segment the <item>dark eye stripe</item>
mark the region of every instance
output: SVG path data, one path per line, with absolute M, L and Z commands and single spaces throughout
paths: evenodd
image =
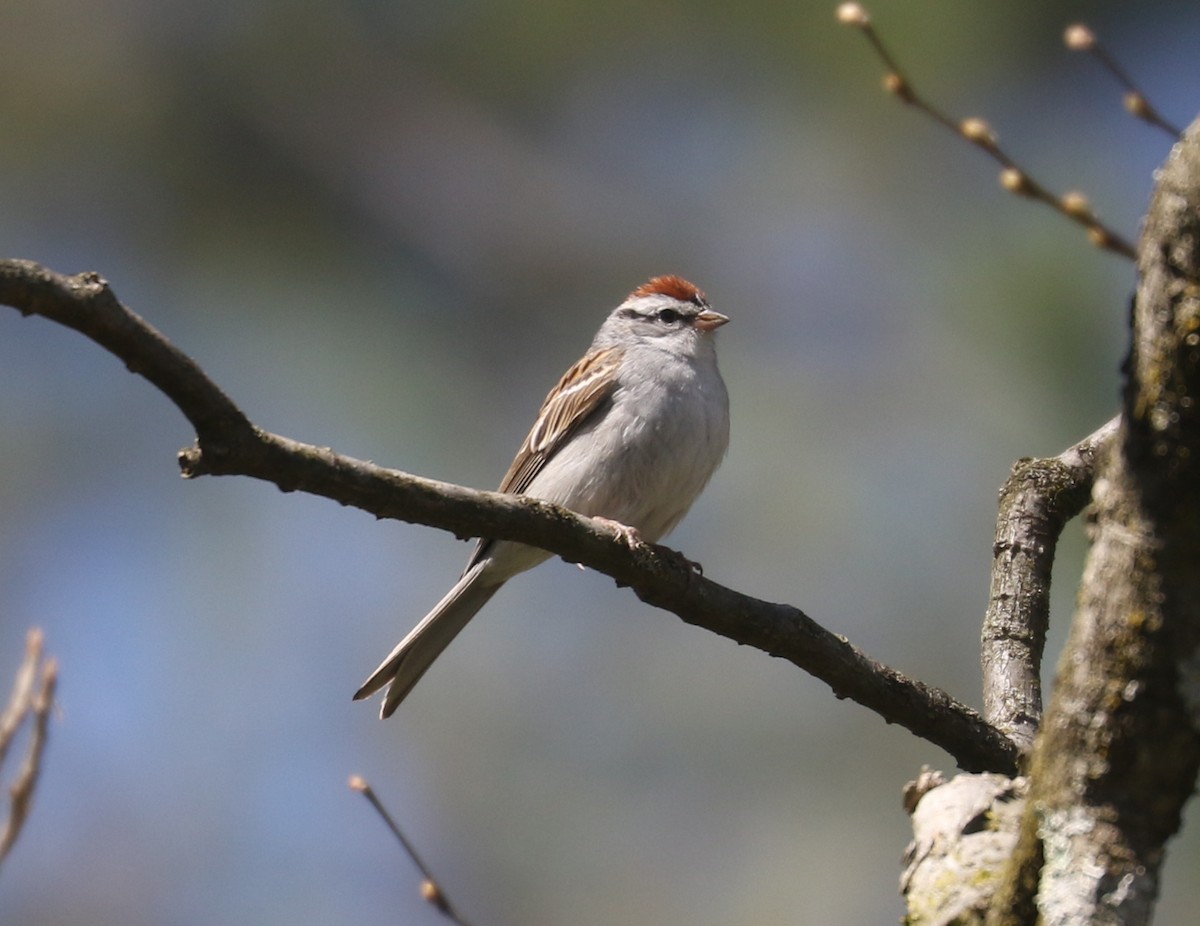
M 675 325 L 681 322 L 691 324 L 700 311 L 693 311 L 690 304 L 677 307 L 667 307 L 655 310 L 649 310 L 644 308 L 624 307 L 619 311 L 624 318 L 637 319 L 644 322 L 655 322 L 667 325 Z

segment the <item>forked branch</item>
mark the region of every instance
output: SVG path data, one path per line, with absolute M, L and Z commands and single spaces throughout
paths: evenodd
M 48 736 L 50 715 L 53 707 L 58 672 L 56 660 L 44 656 L 42 632 L 35 629 L 28 632 L 24 659 L 17 673 L 9 701 L 0 717 L 0 770 L 17 736 L 29 720 L 31 730 L 25 757 L 8 788 L 9 797 L 7 818 L 0 830 L 0 864 L 4 861 L 18 838 L 30 813 Z

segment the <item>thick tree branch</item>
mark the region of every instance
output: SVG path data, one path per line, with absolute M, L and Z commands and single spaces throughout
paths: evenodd
M 994 557 L 989 604 L 983 625 L 981 654 L 985 719 L 1014 740 L 1023 752 L 1030 750 L 1042 716 L 1041 665 L 1049 619 L 1050 582 L 1057 543 L 1065 524 L 1080 513 L 1090 497 L 1098 456 L 1115 436 L 1120 419 L 1114 418 L 1083 440 L 1054 458 L 1019 460 L 1001 491 L 993 552 Z
M 1093 539 L 1071 634 L 1060 668 L 1054 697 L 1032 757 L 1030 800 L 1009 885 L 996 902 L 988 923 L 1019 924 L 1035 890 L 1040 922 L 1048 924 L 1100 923 L 1139 926 L 1151 920 L 1167 839 L 1178 830 L 1183 805 L 1192 794 L 1200 767 L 1200 486 L 1200 204 L 1200 120 L 1174 149 L 1161 173 L 1141 241 L 1131 349 L 1120 432 L 1101 461 L 1093 492 Z
M 0 261 L 0 300 L 27 315 L 37 314 L 76 329 L 122 359 L 128 368 L 148 379 L 178 406 L 196 429 L 197 443 L 179 453 L 183 475 L 245 475 L 271 482 L 284 491 L 304 491 L 362 509 L 379 517 L 418 523 L 450 531 L 461 537 L 486 536 L 529 543 L 607 574 L 651 604 L 669 610 L 687 622 L 788 660 L 826 682 L 839 698 L 849 698 L 945 749 L 966 770 L 1013 772 L 1018 754 L 1014 744 L 971 710 L 941 691 L 921 684 L 872 659 L 795 608 L 751 598 L 696 574 L 678 554 L 659 546 L 629 547 L 611 527 L 534 499 L 477 491 L 384 468 L 262 431 L 181 352 L 118 301 L 104 281 L 94 273 L 65 277 L 29 261 Z
M 61 275 L 27 260 L 0 260 L 0 301 L 17 309 L 24 315 L 38 315 L 78 331 L 122 360 L 129 370 L 146 378 L 170 399 L 191 422 L 202 442 L 210 436 L 243 438 L 253 429 L 248 419 L 187 355 L 178 349 L 149 324 L 122 304 L 100 274 L 87 272 L 72 276 Z

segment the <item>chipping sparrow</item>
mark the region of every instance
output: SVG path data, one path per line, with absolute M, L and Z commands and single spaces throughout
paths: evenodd
M 618 521 L 646 542 L 657 542 L 683 517 L 715 471 L 727 450 L 729 429 L 728 398 L 715 356 L 714 331 L 729 320 L 710 308 L 702 292 L 681 277 L 661 275 L 636 288 L 606 319 L 585 356 L 570 368 L 545 399 L 534 424 L 501 483 L 499 491 L 534 496 L 583 514 Z M 357 701 L 388 685 L 380 716 L 389 717 L 441 652 L 508 579 L 548 559 L 552 554 L 519 543 L 480 539 L 457 583 L 399 644 L 354 695 Z

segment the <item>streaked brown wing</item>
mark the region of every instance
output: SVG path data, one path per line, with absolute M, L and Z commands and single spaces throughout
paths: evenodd
M 535 423 L 522 445 L 499 487 L 500 492 L 518 494 L 524 492 L 546 463 L 614 389 L 621 350 L 614 347 L 588 353 L 568 370 L 544 400 Z M 484 538 L 479 541 L 464 571 L 469 570 L 480 560 L 491 541 Z
M 587 354 L 567 371 L 544 401 L 536 420 L 499 487 L 499 491 L 515 494 L 525 491 L 544 464 L 611 392 L 615 384 L 620 351 L 614 347 Z

